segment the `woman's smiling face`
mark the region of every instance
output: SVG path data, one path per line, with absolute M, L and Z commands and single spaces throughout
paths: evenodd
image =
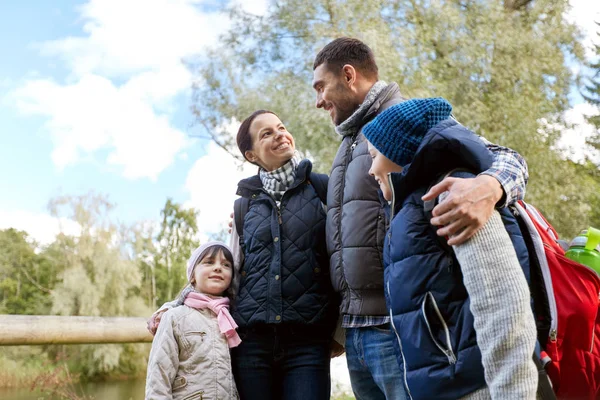
M 252 141 L 252 150 L 246 151 L 246 158 L 250 161 L 260 166 L 267 171 L 271 171 L 281 167 L 294 156 L 295 146 L 294 139 L 277 116 L 271 113 L 259 114 L 253 121 L 249 130 Z

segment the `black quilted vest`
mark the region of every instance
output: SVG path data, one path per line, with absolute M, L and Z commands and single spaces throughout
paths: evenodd
M 321 326 L 330 333 L 337 317 L 337 304 L 330 280 L 325 240 L 325 213 L 322 202 L 308 179 L 312 166 L 309 160 L 303 160 L 298 167 L 296 180 L 284 195 L 278 208 L 275 201 L 263 188 L 258 175 L 239 181 L 237 193 L 250 199 L 249 209 L 244 219 L 243 236 L 244 263 L 241 269 L 241 281 L 232 316 L 241 328 L 261 323 L 273 324 L 290 323 Z

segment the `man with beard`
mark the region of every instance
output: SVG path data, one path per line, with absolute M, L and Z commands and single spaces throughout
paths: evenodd
M 403 373 L 394 353 L 400 351 L 401 344 L 393 333 L 386 307 L 382 256 L 387 220 L 378 192 L 378 183 L 368 175 L 371 162 L 362 128 L 380 112 L 404 100 L 396 83 L 387 84 L 378 79 L 378 69 L 372 50 L 359 40 L 351 38 L 338 38 L 325 46 L 317 55 L 313 67 L 314 72 L 313 87 L 316 92 L 316 107 L 328 111 L 342 141 L 332 166 L 328 189 L 327 238 L 332 284 L 342 298 L 340 313 L 346 334 L 346 354 L 353 391 L 357 399 L 385 399 L 400 400 L 408 398 L 403 381 Z M 448 191 L 448 195 L 433 211 L 432 224 L 440 227 L 436 234 L 450 237 L 448 245 L 458 245 L 467 240 L 488 221 L 495 207 L 503 207 L 523 198 L 527 179 L 527 166 L 522 157 L 512 150 L 491 144 L 483 139 L 496 160 L 491 168 L 472 179 L 447 178 L 433 188 L 424 196 L 424 200 L 434 199 L 443 192 Z

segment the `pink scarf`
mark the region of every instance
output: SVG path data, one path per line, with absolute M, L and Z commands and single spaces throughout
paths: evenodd
M 229 313 L 229 298 L 225 297 L 216 298 L 212 298 L 206 295 L 192 291 L 187 294 L 184 304 L 195 309 L 209 309 L 217 315 L 217 321 L 221 333 L 224 334 L 228 342 L 230 348 L 238 346 L 242 341 L 236 331 L 237 325 Z

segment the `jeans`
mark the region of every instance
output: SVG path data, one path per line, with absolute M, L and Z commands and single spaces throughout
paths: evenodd
M 395 344 L 396 336 L 389 324 L 375 327 L 351 328 L 346 328 L 346 357 L 353 391 L 357 400 L 404 400 L 408 398 L 404 384 L 403 372 L 397 358 L 398 348 Z
M 232 369 L 241 400 L 274 400 L 278 399 L 289 400 L 325 400 L 330 398 L 330 333 L 318 331 L 311 327 L 282 324 L 280 325 L 263 325 L 238 331 L 243 342 L 232 350 Z

